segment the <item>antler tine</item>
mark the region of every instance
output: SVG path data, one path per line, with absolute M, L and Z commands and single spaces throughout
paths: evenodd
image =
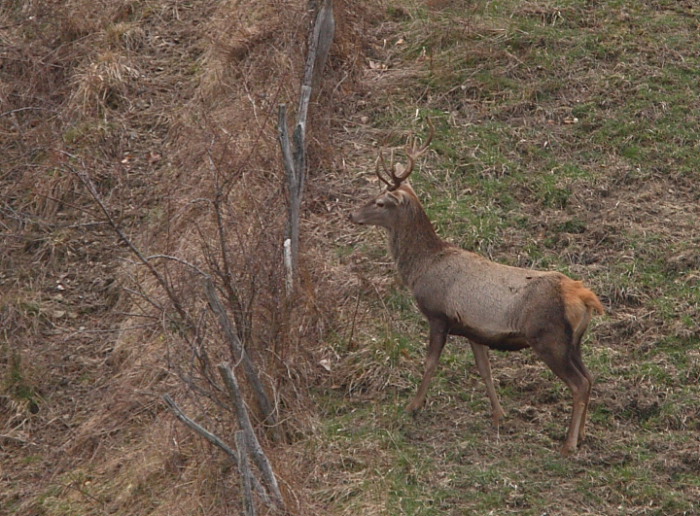
M 385 174 L 386 174 L 393 178 L 393 174 L 388 171 L 384 160 L 383 153 L 380 149 L 378 157 L 376 161 L 376 165 L 375 172 L 379 180 L 385 184 L 390 189 L 396 186 L 383 177 L 380 171 L 380 164 Z
M 391 154 L 391 162 L 389 167 L 387 167 L 382 150 L 387 144 L 387 143 L 394 133 L 391 130 L 384 138 L 381 143 L 376 162 L 375 172 L 379 180 L 386 185 L 389 190 L 394 190 L 397 186 L 395 182 L 393 169 L 394 165 L 393 150 Z M 385 175 L 383 177 L 380 169 L 380 165 Z M 387 180 L 391 178 L 391 181 Z
M 407 179 L 412 172 L 417 158 L 418 158 L 426 152 L 434 136 L 435 130 L 432 120 L 429 117 L 427 120 L 430 130 L 428 137 L 425 142 L 420 148 L 416 149 L 416 139 L 414 135 L 409 151 L 409 146 L 407 142 L 406 151 L 408 160 L 407 167 L 401 175 L 396 175 L 396 173 L 392 171 L 392 178 L 397 189 L 403 181 Z

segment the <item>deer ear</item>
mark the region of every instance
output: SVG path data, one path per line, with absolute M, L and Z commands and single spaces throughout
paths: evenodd
M 400 193 L 396 191 L 391 191 L 386 193 L 385 200 L 387 205 L 396 206 L 401 203 L 401 197 L 402 197 Z
M 394 202 L 398 205 L 408 203 L 411 201 L 412 197 L 416 197 L 409 185 L 403 183 L 401 188 L 389 193 L 394 198 Z M 408 186 L 408 188 L 404 187 Z

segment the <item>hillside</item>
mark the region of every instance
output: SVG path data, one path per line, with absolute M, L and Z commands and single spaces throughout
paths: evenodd
M 232 443 L 237 424 L 215 365 L 232 359 L 227 339 L 207 301 L 205 277 L 210 278 L 275 403 L 276 425 L 263 420 L 249 384 L 243 389 L 291 514 L 665 514 L 692 514 L 700 497 L 700 285 L 700 158 L 700 38 L 700 11 L 695 3 L 660 0 L 637 2 L 398 0 L 354 4 L 337 0 L 335 43 L 310 111 L 307 181 L 302 221 L 300 286 L 292 298 L 284 295 L 285 178 L 277 138 L 278 104 L 296 104 L 314 2 L 71 0 L 64 2 L 5 2 L 0 9 L 0 445 L 0 512 L 15 515 L 128 514 L 231 514 L 241 510 L 238 471 L 224 454 L 181 425 L 161 399 L 168 393 L 197 421 Z M 411 179 L 441 237 L 503 263 L 565 272 L 597 291 L 608 312 L 592 324 L 584 344 L 584 360 L 595 377 L 587 440 L 572 458 L 558 455 L 571 405 L 569 390 L 529 353 L 491 353 L 494 381 L 508 418 L 500 428 L 491 427 L 488 400 L 465 341 L 450 339 L 423 412 L 414 419 L 403 412 L 421 378 L 428 327 L 395 274 L 381 231 L 349 225 L 347 212 L 380 190 L 373 172 L 379 147 L 391 148 L 399 162 L 406 137 L 427 135 L 427 117 L 436 125 L 435 139 Z

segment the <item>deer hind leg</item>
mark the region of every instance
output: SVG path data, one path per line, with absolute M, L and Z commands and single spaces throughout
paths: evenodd
M 575 365 L 579 371 L 588 381 L 588 388 L 585 405 L 581 417 L 578 440 L 579 443 L 585 438 L 587 413 L 590 396 L 593 383 L 593 378 L 585 366 L 582 360 L 580 346 L 577 346 L 575 350 L 572 353 L 572 358 Z
M 576 449 L 585 416 L 591 389 L 591 382 L 587 376 L 577 365 L 576 352 L 575 348 L 560 346 L 561 340 L 552 340 L 546 345 L 533 346 L 534 350 L 538 355 L 549 367 L 569 388 L 573 395 L 573 406 L 571 419 L 565 443 L 562 449 L 562 455 L 568 455 Z
M 440 356 L 446 341 L 447 335 L 447 327 L 445 323 L 438 320 L 430 321 L 430 331 L 428 352 L 425 365 L 424 375 L 421 383 L 416 395 L 407 408 L 410 413 L 415 414 L 424 404 L 427 392 L 430 382 L 436 371 Z
M 480 375 L 486 386 L 488 396 L 491 403 L 493 421 L 495 426 L 498 427 L 502 418 L 506 416 L 500 404 L 493 384 L 489 359 L 489 354 L 488 347 L 470 341 L 471 347 L 475 358 L 475 362 Z

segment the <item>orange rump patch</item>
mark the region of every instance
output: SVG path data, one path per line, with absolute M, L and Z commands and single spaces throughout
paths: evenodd
M 573 329 L 578 329 L 581 324 L 585 319 L 586 325 L 589 319 L 587 316 L 589 311 L 594 311 L 600 314 L 604 313 L 604 308 L 595 293 L 583 286 L 583 282 L 573 280 L 567 277 L 563 277 L 561 284 L 562 296 L 565 306 L 565 314 Z

